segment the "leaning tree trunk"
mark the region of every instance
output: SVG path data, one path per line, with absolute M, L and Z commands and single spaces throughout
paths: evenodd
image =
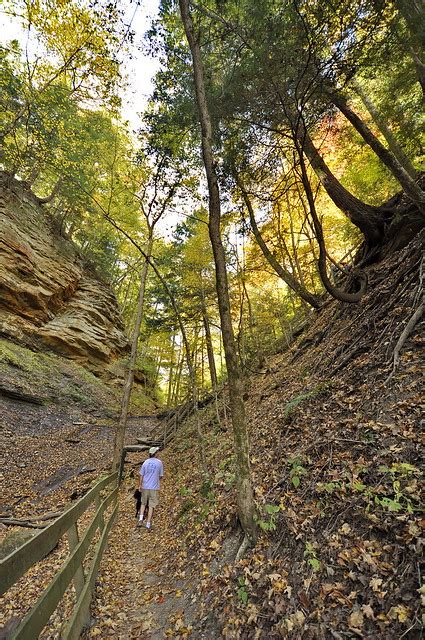
M 214 257 L 216 272 L 216 287 L 227 369 L 232 421 L 235 445 L 238 514 L 245 534 L 245 541 L 251 545 L 255 544 L 257 537 L 257 528 L 255 522 L 255 508 L 249 458 L 249 442 L 243 397 L 244 387 L 238 360 L 231 315 L 225 255 L 220 228 L 221 212 L 219 188 L 212 148 L 212 126 L 206 96 L 202 63 L 199 43 L 196 37 L 190 12 L 188 0 L 179 0 L 183 25 L 192 55 L 194 83 L 202 138 L 202 152 L 208 185 L 209 199 L 209 233 Z
M 317 310 L 321 307 L 319 300 L 300 284 L 296 278 L 280 264 L 273 254 L 269 249 L 260 232 L 257 225 L 253 209 L 251 202 L 239 176 L 236 179 L 238 186 L 241 191 L 243 198 L 249 214 L 251 226 L 256 240 L 262 251 L 264 256 L 277 274 L 300 298 Z
M 350 220 L 354 225 L 358 227 L 363 234 L 368 245 L 372 246 L 379 243 L 382 239 L 384 235 L 385 225 L 385 213 L 381 208 L 366 204 L 351 193 L 343 186 L 331 171 L 322 157 L 318 152 L 304 126 L 300 125 L 297 130 L 296 136 L 298 144 L 301 145 L 312 167 L 326 191 L 335 204 Z
M 398 143 L 394 135 L 388 126 L 385 120 L 379 112 L 377 108 L 359 82 L 355 78 L 352 82 L 354 90 L 360 98 L 375 124 L 388 144 L 389 149 L 408 174 L 412 180 L 416 180 L 417 176 L 415 169 L 401 147 Z
M 326 248 L 322 226 L 317 212 L 313 193 L 307 171 L 304 155 L 304 150 L 297 141 L 296 146 L 299 158 L 301 171 L 301 178 L 306 195 L 309 207 L 309 211 L 313 221 L 313 225 L 319 248 L 318 270 L 323 284 L 326 290 L 335 298 L 343 302 L 356 303 L 360 301 L 363 296 L 367 286 L 367 278 L 365 274 L 359 271 L 357 274 L 357 278 L 359 285 L 359 290 L 355 293 L 351 293 L 334 286 L 331 282 L 327 274 L 326 261 Z
M 350 109 L 345 98 L 342 95 L 332 94 L 331 99 L 332 101 L 351 123 L 384 164 L 388 167 L 407 195 L 417 206 L 420 211 L 425 214 L 425 193 L 419 186 L 394 155 L 387 149 L 383 145 L 357 114 Z

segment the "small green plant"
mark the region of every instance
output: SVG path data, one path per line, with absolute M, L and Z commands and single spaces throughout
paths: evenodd
M 179 488 L 179 494 L 182 496 L 186 496 L 191 494 L 192 493 L 191 489 L 183 486 Z
M 305 545 L 304 556 L 306 558 L 308 565 L 312 567 L 313 572 L 319 571 L 320 567 L 320 562 L 317 557 L 316 551 L 312 543 L 307 542 Z
M 232 463 L 233 459 L 232 457 L 227 457 L 220 461 L 219 465 L 218 463 L 218 468 L 221 470 L 223 470 Z
M 238 580 L 238 588 L 237 593 L 238 597 L 243 604 L 246 605 L 248 601 L 248 593 L 246 589 L 246 585 L 245 580 L 243 577 L 239 577 Z
M 291 481 L 294 487 L 297 488 L 300 484 L 302 476 L 306 475 L 308 473 L 306 468 L 302 466 L 300 458 L 295 458 L 288 461 L 291 466 L 290 472 L 289 473 Z
M 414 507 L 410 497 L 403 493 L 401 486 L 401 481 L 412 476 L 420 473 L 418 469 L 409 463 L 402 462 L 400 463 L 393 463 L 390 468 L 386 465 L 379 465 L 378 471 L 390 476 L 392 483 L 393 495 L 380 497 L 375 495 L 374 500 L 375 505 L 381 506 L 391 512 L 407 511 L 411 515 L 414 511 Z
M 195 523 L 199 524 L 205 521 L 208 516 L 213 508 L 213 500 L 209 500 L 208 502 L 203 503 L 201 507 L 197 509 L 197 515 L 195 519 Z
M 186 500 L 182 505 L 180 510 L 178 514 L 178 518 L 181 519 L 188 515 L 188 512 L 192 510 L 196 507 L 196 502 L 192 500 Z
M 265 514 L 270 517 L 266 518 L 257 518 L 257 522 L 260 528 L 264 531 L 276 531 L 276 522 L 277 514 L 280 510 L 280 506 L 271 504 L 265 504 L 263 509 Z

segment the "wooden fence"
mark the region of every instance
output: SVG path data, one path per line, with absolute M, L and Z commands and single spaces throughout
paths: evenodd
M 69 585 L 73 582 L 76 602 L 65 629 L 61 634 L 61 638 L 73 640 L 79 638 L 82 629 L 89 619 L 89 608 L 96 577 L 109 532 L 115 519 L 117 511 L 118 482 L 118 471 L 101 480 L 84 496 L 68 509 L 50 525 L 38 533 L 0 562 L 0 596 L 4 593 L 22 577 L 28 569 L 38 562 L 54 549 L 63 535 L 67 535 L 70 553 L 67 559 L 46 588 L 35 605 L 22 620 L 18 628 L 10 635 L 10 639 L 34 640 L 40 633 L 57 607 Z M 78 532 L 77 521 L 94 502 L 97 511 L 80 538 Z M 99 528 L 99 536 L 86 575 L 82 564 L 96 533 Z M 105 522 L 106 509 L 112 505 L 112 511 Z

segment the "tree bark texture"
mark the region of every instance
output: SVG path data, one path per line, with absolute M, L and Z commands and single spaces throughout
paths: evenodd
M 215 393 L 217 386 L 217 374 L 214 355 L 209 319 L 206 304 L 205 297 L 205 293 L 202 287 L 201 294 L 201 307 L 205 336 L 210 375 L 212 388 Z
M 179 0 L 182 21 L 192 55 L 194 83 L 202 138 L 202 152 L 208 185 L 209 199 L 209 233 L 214 257 L 216 272 L 216 287 L 227 370 L 233 431 L 235 444 L 237 496 L 238 514 L 245 534 L 251 544 L 255 543 L 257 536 L 255 521 L 255 510 L 249 458 L 249 442 L 243 398 L 244 386 L 238 360 L 231 315 L 225 255 L 220 229 L 221 213 L 219 189 L 212 147 L 212 127 L 206 95 L 202 62 L 199 43 L 196 37 L 190 12 L 188 0 Z

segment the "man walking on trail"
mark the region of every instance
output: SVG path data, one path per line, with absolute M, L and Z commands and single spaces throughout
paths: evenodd
M 151 447 L 149 450 L 149 457 L 142 465 L 139 472 L 140 478 L 139 488 L 141 492 L 141 505 L 138 526 L 142 526 L 143 522 L 143 517 L 145 506 L 148 505 L 148 512 L 146 524 L 146 529 L 151 530 L 151 522 L 154 508 L 159 504 L 159 498 L 160 480 L 163 476 L 163 463 L 156 457 L 156 453 L 159 451 L 159 447 Z

